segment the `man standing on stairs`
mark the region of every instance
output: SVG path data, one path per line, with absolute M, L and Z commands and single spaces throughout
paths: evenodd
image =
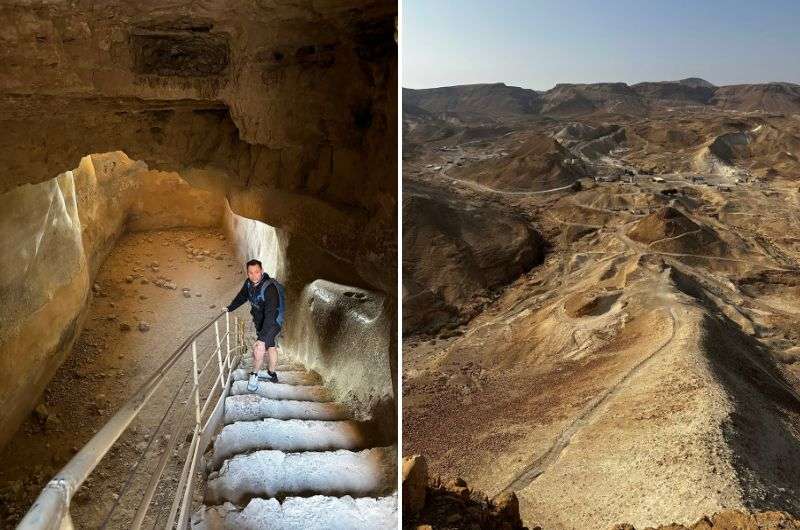
M 248 381 L 247 390 L 254 393 L 258 387 L 258 380 L 269 380 L 274 383 L 279 382 L 275 370 L 277 363 L 277 357 L 276 338 L 280 332 L 283 322 L 284 305 L 282 287 L 263 270 L 262 264 L 259 260 L 253 259 L 246 264 L 248 278 L 239 292 L 224 311 L 232 312 L 248 300 L 251 305 L 251 312 L 258 338 L 253 347 L 253 364 Z M 265 372 L 260 371 L 265 353 L 268 355 L 268 366 Z

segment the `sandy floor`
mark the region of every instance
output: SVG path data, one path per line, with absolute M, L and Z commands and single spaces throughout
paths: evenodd
M 0 528 L 13 527 L 48 481 L 91 437 L 135 390 L 191 332 L 207 322 L 233 297 L 244 278 L 243 272 L 222 232 L 215 230 L 172 230 L 124 235 L 106 260 L 96 279 L 95 295 L 83 329 L 70 356 L 57 373 L 43 397 L 42 406 L 25 423 L 0 458 Z M 82 528 L 99 527 L 112 507 L 138 459 L 147 446 L 177 387 L 188 373 L 185 361 L 172 369 L 170 377 L 77 494 L 73 502 L 72 515 L 77 526 Z M 141 465 L 134 475 L 129 489 L 109 524 L 110 528 L 126 528 L 125 519 L 130 516 L 151 471 Z M 179 470 L 172 464 L 156 495 L 163 522 Z M 147 456 L 162 453 L 168 441 L 159 432 Z M 211 343 L 204 341 L 198 345 L 203 358 L 209 355 Z M 179 439 L 178 454 L 186 451 L 187 442 Z M 176 399 L 176 404 L 186 403 L 185 391 Z M 158 285 L 154 282 L 174 285 L 174 289 Z

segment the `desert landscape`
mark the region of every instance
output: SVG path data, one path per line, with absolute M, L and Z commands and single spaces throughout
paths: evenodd
M 492 497 L 516 493 L 523 523 L 547 529 L 641 528 L 676 523 L 687 525 L 727 509 L 740 510 L 742 528 L 796 528 L 800 505 L 800 231 L 800 86 L 789 83 L 716 86 L 700 78 L 641 83 L 560 84 L 544 92 L 497 83 L 403 91 L 403 454 L 424 454 L 430 475 L 456 478 Z M 728 515 L 699 528 L 729 528 Z

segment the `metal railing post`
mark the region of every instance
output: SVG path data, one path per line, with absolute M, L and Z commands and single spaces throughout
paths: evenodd
M 226 336 L 226 360 L 227 368 L 230 372 L 231 367 L 230 364 L 230 358 L 229 356 L 231 351 L 230 344 L 230 323 L 229 312 L 225 312 Z
M 220 386 L 223 391 L 225 386 L 224 379 L 224 374 L 223 363 L 221 353 L 221 347 L 222 347 L 219 334 L 219 328 L 218 323 L 216 320 L 214 326 L 215 326 L 216 342 L 217 345 L 216 352 L 218 360 L 219 372 L 219 376 Z
M 196 341 L 192 341 L 192 346 L 193 374 L 195 400 L 196 412 L 196 424 L 199 428 L 201 422 L 200 413 L 199 387 L 198 383 L 197 354 Z
M 192 341 L 192 348 L 194 392 L 196 418 L 196 424 L 193 432 L 192 441 L 189 452 L 184 467 L 184 473 L 183 479 L 187 480 L 183 497 L 183 501 L 180 505 L 181 509 L 178 514 L 178 528 L 182 530 L 185 528 L 186 518 L 185 512 L 187 500 L 191 492 L 191 481 L 188 480 L 190 475 L 194 473 L 198 441 L 198 434 L 201 427 L 201 414 L 199 393 L 197 353 L 196 341 Z M 180 497 L 180 484 L 172 507 L 175 508 Z M 185 474 L 187 470 L 188 465 L 188 474 Z
M 240 333 L 239 319 L 237 315 L 234 321 L 235 326 L 236 340 L 237 346 L 241 346 Z
M 197 428 L 195 428 L 194 433 L 181 474 L 181 478 L 175 492 L 175 496 L 173 500 L 167 522 L 165 526 L 165 530 L 172 530 L 175 520 L 178 515 L 178 511 L 181 504 L 182 497 L 181 492 L 186 485 L 188 476 L 193 470 L 189 469 L 192 464 L 192 458 L 194 454 L 196 444 L 198 443 Z
M 178 519 L 177 529 L 182 530 L 186 530 L 188 526 L 190 508 L 194 479 L 193 475 L 196 472 L 197 460 L 199 449 L 199 433 L 200 425 L 195 430 L 193 438 L 194 443 L 187 457 L 187 461 L 191 461 L 186 478 L 187 480 L 181 505 L 180 513 Z

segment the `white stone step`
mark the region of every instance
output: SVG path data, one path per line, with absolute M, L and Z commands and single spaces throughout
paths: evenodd
M 245 455 L 239 455 L 224 462 L 219 471 L 210 473 L 206 491 L 206 504 L 221 504 L 225 502 L 242 503 L 254 497 L 302 496 L 306 494 L 319 494 L 331 496 L 341 496 L 348 495 L 356 497 L 377 496 L 391 492 L 396 484 L 396 452 L 394 447 L 368 449 L 357 452 L 342 450 L 323 452 L 286 453 L 273 450 L 264 450 Z
M 306 371 L 276 371 L 279 379 L 279 384 L 300 385 L 321 385 L 321 379 L 318 374 Z M 233 381 L 247 381 L 249 377 L 249 370 L 245 369 L 238 369 L 233 371 Z
M 259 395 L 244 394 L 227 397 L 225 401 L 224 417 L 223 424 L 229 424 L 240 421 L 253 421 L 265 418 L 288 419 L 324 420 L 341 420 L 350 419 L 348 409 L 339 403 L 301 400 L 267 399 Z M 314 388 L 312 387 L 289 387 L 293 388 Z
M 254 498 L 241 510 L 228 502 L 221 506 L 207 507 L 203 506 L 192 516 L 192 530 L 324 530 L 392 530 L 397 528 L 397 495 L 377 498 L 330 497 L 318 495 L 311 497 L 288 497 L 281 503 L 275 499 Z
M 355 421 L 326 421 L 293 419 L 285 420 L 268 418 L 258 421 L 242 421 L 225 426 L 217 436 L 214 443 L 214 451 L 209 463 L 209 469 L 216 469 L 226 460 L 238 454 L 247 453 L 258 450 L 271 449 L 289 452 L 310 451 L 325 451 L 341 449 L 358 450 L 367 448 L 372 445 L 366 424 Z
M 259 382 L 257 390 L 254 392 L 247 391 L 247 381 L 234 381 L 231 388 L 231 395 L 257 395 L 265 398 L 316 401 L 324 402 L 332 399 L 331 395 L 329 390 L 323 386 L 294 385 L 281 383 Z

